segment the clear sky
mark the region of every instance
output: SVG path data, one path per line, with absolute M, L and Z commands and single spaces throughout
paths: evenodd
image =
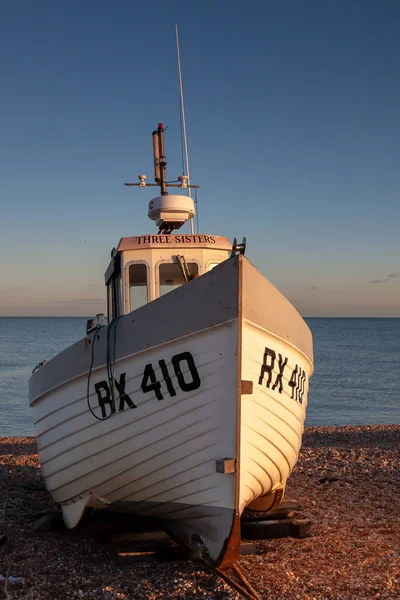
M 174 23 L 179 25 L 192 182 L 201 184 L 199 199 L 200 232 L 248 239 L 248 257 L 295 305 L 304 316 L 400 316 L 400 76 L 400 2 L 396 0 L 192 1 L 74 0 L 2 1 L 0 24 L 0 315 L 91 315 L 104 309 L 104 275 L 111 249 L 122 236 L 157 232 L 146 213 L 151 192 L 125 188 L 122 183 L 135 180 L 140 172 L 152 176 L 151 133 L 160 120 L 167 126 L 168 177 L 174 179 L 181 171 L 178 87 Z

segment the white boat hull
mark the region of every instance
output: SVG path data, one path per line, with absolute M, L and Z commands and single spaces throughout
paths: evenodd
M 312 372 L 312 350 L 308 328 L 287 301 L 242 257 L 236 257 L 212 272 L 118 321 L 108 333 L 106 328 L 99 331 L 94 348 L 86 338 L 67 351 L 66 357 L 45 364 L 31 380 L 30 400 L 34 413 L 42 473 L 47 489 L 61 506 L 66 524 L 72 528 L 79 522 L 86 507 L 106 508 L 161 519 L 170 531 L 217 565 L 229 565 L 236 559 L 240 537 L 239 518 L 244 508 L 257 498 L 284 486 L 297 460 L 304 424 L 309 377 Z M 297 329 L 293 339 L 260 315 L 265 310 L 254 302 L 254 291 L 268 292 L 274 311 L 281 311 L 286 322 L 295 321 Z M 114 369 L 115 403 L 112 397 L 110 373 L 111 364 Z M 106 365 L 107 346 L 109 355 L 115 350 L 117 360 Z
M 241 459 L 240 482 L 240 512 L 258 497 L 269 494 L 278 489 L 284 490 L 287 479 L 297 461 L 303 433 L 307 402 L 308 380 L 303 367 L 309 367 L 309 362 L 297 349 L 277 338 L 251 322 L 245 320 L 243 326 L 242 379 L 254 382 L 252 394 L 242 398 L 241 409 L 241 434 L 240 451 Z

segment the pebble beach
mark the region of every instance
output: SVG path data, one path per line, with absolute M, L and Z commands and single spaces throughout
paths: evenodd
M 257 554 L 239 557 L 238 565 L 261 598 L 277 600 L 284 599 L 314 600 L 321 599 L 353 600 L 371 598 L 400 599 L 400 425 L 373 425 L 367 426 L 309 427 L 305 430 L 300 458 L 288 483 L 285 499 L 297 502 L 302 506 L 297 518 L 311 520 L 312 524 L 308 537 L 303 539 L 285 538 L 257 541 Z M 186 599 L 235 600 L 241 598 L 223 580 L 190 561 L 117 565 L 109 548 L 92 537 L 72 532 L 38 536 L 31 534 L 32 522 L 31 515 L 57 509 L 46 492 L 41 489 L 40 469 L 34 438 L 11 437 L 0 439 L 0 596 L 13 600 L 116 599 L 181 600 Z

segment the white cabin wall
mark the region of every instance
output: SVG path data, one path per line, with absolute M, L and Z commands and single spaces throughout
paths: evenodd
M 178 250 L 174 248 L 126 250 L 122 252 L 121 264 L 122 272 L 123 299 L 124 313 L 126 314 L 130 312 L 129 284 L 128 272 L 129 264 L 133 262 L 145 262 L 148 266 L 149 290 L 149 301 L 156 299 L 159 295 L 158 280 L 158 273 L 156 270 L 161 261 L 172 261 L 172 257 L 178 254 L 182 254 L 188 262 L 197 262 L 199 266 L 199 276 L 208 272 L 210 264 L 215 263 L 220 263 L 228 259 L 230 254 L 227 250 L 223 250 L 195 247 L 197 248 L 182 248 L 182 250 Z

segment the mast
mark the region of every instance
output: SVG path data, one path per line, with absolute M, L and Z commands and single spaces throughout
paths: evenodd
M 175 24 L 176 41 L 177 59 L 178 67 L 178 71 L 180 90 L 181 114 L 182 127 L 183 131 L 183 138 L 185 161 L 185 166 L 186 174 L 188 178 L 188 195 L 191 199 L 190 176 L 189 164 L 188 155 L 187 139 L 186 130 L 186 124 L 184 108 L 183 88 L 181 68 L 180 57 L 180 53 L 178 33 L 178 26 L 179 25 Z M 191 234 L 194 234 L 194 228 L 193 219 L 190 220 L 191 230 Z
M 161 196 L 150 201 L 148 215 L 150 219 L 155 221 L 159 227 L 159 232 L 169 233 L 174 230 L 180 228 L 186 221 L 190 219 L 191 234 L 194 235 L 194 225 L 193 220 L 196 215 L 197 201 L 197 194 L 194 201 L 192 197 L 191 188 L 196 189 L 200 186 L 191 184 L 190 179 L 185 116 L 184 108 L 183 91 L 178 32 L 178 26 L 175 24 L 179 82 L 180 86 L 181 120 L 181 126 L 183 137 L 183 146 L 186 164 L 181 166 L 187 172 L 179 176 L 175 182 L 167 182 L 166 167 L 167 163 L 164 144 L 164 133 L 166 128 L 160 122 L 152 134 L 153 148 L 154 183 L 147 183 L 145 174 L 138 175 L 139 183 L 125 183 L 125 186 L 134 187 L 160 187 Z M 188 195 L 187 199 L 182 195 L 168 195 L 167 187 L 187 189 Z
M 153 144 L 154 166 L 154 170 L 155 180 L 156 184 L 160 185 L 161 191 L 161 195 L 167 195 L 168 193 L 166 189 L 167 185 L 166 178 L 166 165 L 167 163 L 165 155 L 164 146 L 164 129 L 162 123 L 159 123 L 157 130 L 153 131 Z

